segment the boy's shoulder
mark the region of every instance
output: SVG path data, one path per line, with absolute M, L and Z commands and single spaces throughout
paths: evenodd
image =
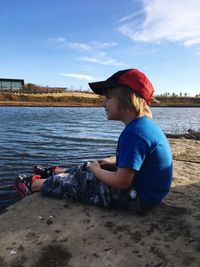
M 155 128 L 153 127 L 157 128 L 158 127 L 154 121 L 145 116 L 141 117 L 135 119 L 126 126 L 124 130 L 128 132 L 129 131 L 136 130 L 140 131 L 144 130 L 148 128 Z
M 160 127 L 151 119 L 147 118 L 149 117 L 143 116 L 145 117 L 140 117 L 134 120 L 125 127 L 123 133 L 122 131 L 122 136 L 129 136 L 141 138 L 141 139 L 151 141 L 149 140 L 155 141 L 159 141 L 166 138 L 164 133 Z

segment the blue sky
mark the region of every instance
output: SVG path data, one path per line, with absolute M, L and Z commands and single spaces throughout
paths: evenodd
M 167 92 L 179 94 L 184 93 L 195 95 L 200 93 L 200 0 L 125 0 L 50 0 L 1 0 L 0 5 L 0 78 L 23 78 L 27 84 L 29 82 L 44 86 L 54 86 L 85 90 L 88 89 L 88 82 L 104 80 L 117 71 L 128 68 L 137 68 L 146 73 L 155 88 L 156 94 L 161 94 Z

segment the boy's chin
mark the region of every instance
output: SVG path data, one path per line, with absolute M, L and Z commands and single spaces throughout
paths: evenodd
M 113 120 L 114 121 L 119 120 L 119 119 L 109 116 L 107 116 L 108 121 L 109 120 Z
M 119 120 L 117 117 L 113 116 L 108 113 L 107 112 L 106 116 L 108 120 Z

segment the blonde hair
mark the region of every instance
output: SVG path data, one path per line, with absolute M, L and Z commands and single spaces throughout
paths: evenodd
M 106 90 L 105 89 L 104 95 L 106 96 L 110 96 L 115 97 L 115 98 L 117 101 L 119 107 L 126 111 L 135 111 L 136 115 L 136 117 L 145 116 L 146 116 L 151 119 L 152 119 L 152 113 L 149 107 L 144 98 L 141 97 L 131 89 L 126 86 L 118 86 L 120 87 L 110 88 Z

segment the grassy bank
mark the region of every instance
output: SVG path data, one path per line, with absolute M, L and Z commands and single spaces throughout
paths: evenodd
M 156 96 L 156 100 L 153 100 L 152 102 L 152 106 L 169 107 L 200 107 L 200 97 L 183 97 L 173 96 L 175 97 L 170 96 L 164 97 L 166 96 Z
M 91 93 L 71 92 L 68 92 L 64 93 L 52 93 L 32 94 L 20 93 L 22 94 L 16 93 L 1 93 L 0 96 L 0 106 L 53 106 L 57 107 L 62 106 L 60 107 L 69 106 L 101 106 L 102 104 L 102 97 L 96 95 Z
M 92 93 L 68 91 L 64 93 L 34 93 L 36 94 L 25 93 L 1 92 L 0 95 L 0 106 L 53 106 L 57 107 L 61 106 L 62 107 L 67 106 L 71 107 L 72 106 L 102 106 L 103 97 L 96 95 Z M 156 107 L 200 107 L 200 97 L 164 97 L 159 96 L 155 98 L 157 99 L 152 101 L 151 106 Z

